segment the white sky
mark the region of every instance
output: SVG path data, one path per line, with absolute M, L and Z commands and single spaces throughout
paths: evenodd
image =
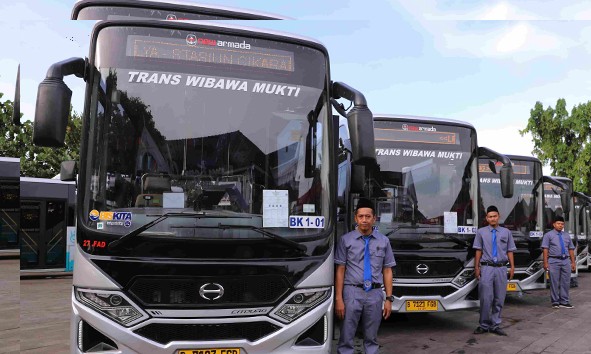
M 553 107 L 559 98 L 565 98 L 569 107 L 588 101 L 591 96 L 591 1 L 553 1 L 541 0 L 460 2 L 456 1 L 414 0 L 401 1 L 293 0 L 272 1 L 266 0 L 204 0 L 203 3 L 254 9 L 292 17 L 294 21 L 257 22 L 257 26 L 263 26 L 312 37 L 325 44 L 330 54 L 332 79 L 345 82 L 365 93 L 372 112 L 431 116 L 464 120 L 474 125 L 478 130 L 479 144 L 504 153 L 529 156 L 533 146 L 529 137 L 521 137 L 517 131 L 524 128 L 536 100 Z M 68 21 L 74 0 L 16 0 L 0 2 L 0 92 L 4 93 L 3 99 L 13 99 L 17 64 L 21 63 L 22 110 L 26 119 L 33 119 L 37 86 L 52 63 L 71 57 L 88 57 L 88 44 L 93 23 L 89 21 Z M 68 78 L 66 82 L 74 92 L 73 99 L 74 109 L 81 112 L 84 82 L 76 78 Z

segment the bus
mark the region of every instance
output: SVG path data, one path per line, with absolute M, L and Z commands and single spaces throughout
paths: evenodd
M 20 246 L 21 274 L 32 274 L 39 271 L 56 270 L 66 270 L 67 226 L 74 226 L 75 194 L 75 183 L 43 178 L 20 177 L 20 203 L 21 211 L 19 237 L 21 242 Z
M 0 255 L 3 258 L 19 258 L 19 240 L 18 233 L 20 221 L 20 158 L 0 157 Z
M 281 20 L 290 18 L 265 12 L 229 7 L 217 6 L 176 1 L 170 2 L 143 0 L 79 0 L 74 5 L 71 16 L 71 20 L 133 20 L 142 19 L 182 21 L 185 20 Z
M 587 270 L 589 267 L 589 242 L 590 232 L 589 227 L 591 203 L 591 198 L 583 193 L 579 192 L 574 192 L 574 201 L 576 225 L 577 253 L 576 261 L 578 270 Z
M 369 195 L 376 205 L 377 219 L 376 225 L 380 232 L 389 238 L 397 261 L 394 274 L 392 311 L 397 312 L 415 312 L 448 311 L 479 307 L 477 284 L 474 275 L 474 252 L 472 244 L 477 228 L 484 213 L 483 205 L 479 201 L 478 156 L 486 156 L 503 164 L 499 169 L 501 194 L 505 197 L 511 197 L 513 187 L 511 161 L 506 157 L 484 147 L 478 147 L 476 131 L 471 124 L 455 120 L 397 115 L 374 115 L 375 153 L 378 164 L 369 170 L 353 166 L 351 180 L 366 180 L 362 190 L 354 190 L 356 184 L 352 183 L 351 197 L 354 205 L 359 195 Z
M 541 243 L 547 221 L 544 211 L 544 182 L 560 188 L 564 188 L 563 184 L 550 177 L 543 176 L 541 160 L 530 156 L 506 155 L 512 162 L 514 177 L 514 193 L 512 198 L 502 198 L 498 186 L 497 166 L 486 158 L 479 159 L 480 186 L 480 194 L 484 206 L 494 205 L 498 207 L 500 215 L 499 224 L 511 230 L 517 249 L 514 253 L 515 270 L 513 280 L 508 283 L 507 291 L 521 293 L 526 290 L 545 289 L 545 281 Z M 482 219 L 480 226 L 486 226 L 486 220 Z
M 553 221 L 556 216 L 562 216 L 565 221 L 564 231 L 568 232 L 575 246 L 575 253 L 578 261 L 579 247 L 576 236 L 577 220 L 577 216 L 575 212 L 575 195 L 573 189 L 573 184 L 570 178 L 554 176 L 554 179 L 564 184 L 565 188 L 559 188 L 548 183 L 544 183 L 545 203 L 545 212 L 548 216 L 545 232 L 553 230 Z M 571 275 L 571 287 L 578 287 L 578 267 Z
M 352 106 L 346 113 L 351 139 L 352 165 L 375 165 L 372 116 L 363 94 L 345 84 L 331 81 L 326 47 L 314 40 L 295 35 L 224 24 L 177 21 L 114 20 L 98 22 L 92 31 L 89 59 L 73 58 L 54 64 L 39 87 L 35 117 L 34 143 L 45 146 L 62 145 L 72 92 L 63 82 L 64 75 L 76 75 L 86 81 L 81 158 L 78 168 L 76 242 L 72 297 L 71 347 L 74 354 L 109 349 L 129 353 L 177 353 L 212 352 L 239 353 L 300 352 L 329 353 L 333 326 L 333 254 L 336 231 L 337 163 L 339 117 L 332 114 L 337 99 L 351 100 Z M 76 171 L 63 169 L 62 180 L 73 179 Z

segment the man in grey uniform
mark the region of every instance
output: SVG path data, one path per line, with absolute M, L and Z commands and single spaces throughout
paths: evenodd
M 475 253 L 475 275 L 479 281 L 480 315 L 479 325 L 473 333 L 478 334 L 488 332 L 503 336 L 508 335 L 500 328 L 501 320 L 501 311 L 505 300 L 507 284 L 507 261 L 510 266 L 509 279 L 513 279 L 514 271 L 514 261 L 513 252 L 516 248 L 511 231 L 506 228 L 499 226 L 499 213 L 496 206 L 492 205 L 487 208 L 486 219 L 489 225 L 477 230 L 473 246 Z
M 554 229 L 545 234 L 542 241 L 543 257 L 543 263 L 544 269 L 550 273 L 551 296 L 552 308 L 566 308 L 571 309 L 575 307 L 570 304 L 569 297 L 569 291 L 571 275 L 571 271 L 575 271 L 576 267 L 574 251 L 575 247 L 569 234 L 563 231 L 564 227 L 564 218 L 558 215 L 554 220 L 553 225 Z
M 382 318 L 387 319 L 390 315 L 393 298 L 392 293 L 392 268 L 396 264 L 390 243 L 388 238 L 372 228 L 376 220 L 374 207 L 371 201 L 364 199 L 360 199 L 355 210 L 355 220 L 358 225 L 356 229 L 342 236 L 337 245 L 335 260 L 336 267 L 335 286 L 335 312 L 338 318 L 343 320 L 338 344 L 337 353 L 342 354 L 350 354 L 354 352 L 353 341 L 360 319 L 363 325 L 365 354 L 378 354 L 379 348 L 377 340 L 377 334 Z M 382 284 L 386 293 L 386 301 L 384 302 Z

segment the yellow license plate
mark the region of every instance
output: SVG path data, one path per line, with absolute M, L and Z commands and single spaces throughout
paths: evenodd
M 438 309 L 438 301 L 436 300 L 407 300 L 406 303 L 406 311 L 437 311 Z
M 507 291 L 517 291 L 517 284 L 515 283 L 507 283 Z
M 180 349 L 177 354 L 240 354 L 240 349 L 238 348 L 217 348 L 213 349 Z

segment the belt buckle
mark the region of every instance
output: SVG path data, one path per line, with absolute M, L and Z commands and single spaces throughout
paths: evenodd
M 366 289 L 371 289 L 372 287 L 372 282 L 368 280 L 364 281 L 363 287 Z

